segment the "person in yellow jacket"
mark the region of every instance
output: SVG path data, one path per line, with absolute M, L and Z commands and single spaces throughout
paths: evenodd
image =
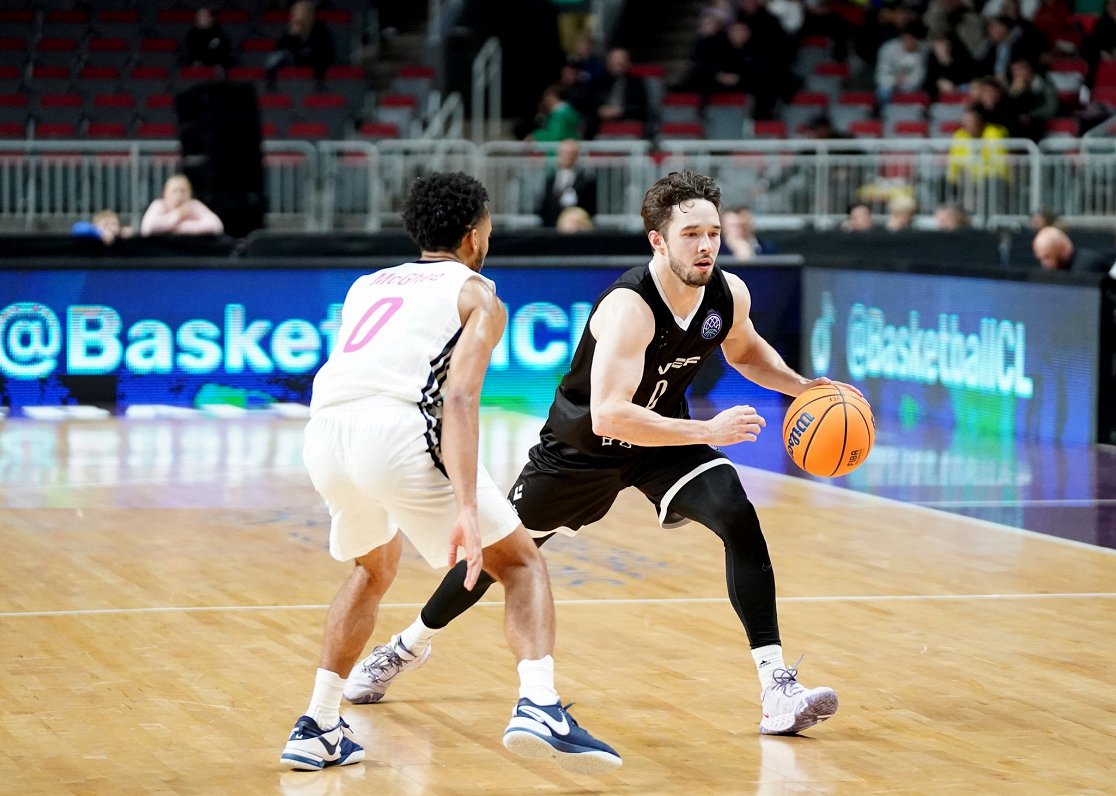
M 956 184 L 966 177 L 965 181 L 978 180 L 990 177 L 1008 181 L 1010 177 L 1006 148 L 997 142 L 1009 137 L 1007 129 L 999 125 L 990 123 L 982 109 L 972 106 L 964 111 L 960 128 L 952 136 L 953 142 L 948 155 L 948 179 L 950 183 Z

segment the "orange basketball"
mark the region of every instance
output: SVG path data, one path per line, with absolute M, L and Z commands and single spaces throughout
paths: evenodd
M 811 387 L 796 398 L 787 410 L 782 428 L 784 443 L 793 462 L 800 468 L 813 475 L 825 477 L 843 476 L 857 467 L 867 458 L 874 442 L 875 426 L 871 408 L 865 400 L 848 389 L 831 384 Z

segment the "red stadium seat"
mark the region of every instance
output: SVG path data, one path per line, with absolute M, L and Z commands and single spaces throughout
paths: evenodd
M 894 123 L 892 130 L 892 134 L 899 137 L 927 137 L 929 133 L 929 127 L 927 122 L 918 120 L 902 120 Z
M 266 74 L 264 67 L 254 66 L 234 66 L 227 70 L 227 78 L 232 81 L 251 82 L 264 81 Z
M 883 124 L 879 120 L 863 119 L 852 122 L 849 126 L 849 133 L 856 138 L 881 138 L 883 135 Z
M 76 125 L 69 123 L 51 122 L 53 123 L 40 123 L 35 126 L 34 137 L 37 139 L 72 139 L 76 137 Z
M 0 139 L 12 140 L 13 139 L 21 139 L 25 137 L 26 133 L 24 124 L 16 122 L 0 122 Z
M 376 122 L 365 122 L 357 129 L 360 136 L 374 140 L 383 139 L 395 139 L 399 138 L 399 131 L 398 126 L 392 123 Z
M 1109 86 L 1116 86 L 1116 61 L 1111 60 L 1105 61 L 1103 60 L 1098 63 L 1095 77 L 1094 86 L 1097 88 Z
M 90 122 L 86 131 L 86 135 L 90 138 L 103 139 L 121 139 L 127 137 L 127 129 L 125 125 L 120 123 L 94 122 Z
M 704 125 L 698 122 L 664 122 L 660 127 L 660 137 L 666 139 L 705 139 L 705 129 Z
M 753 134 L 755 138 L 769 138 L 784 139 L 787 135 L 787 125 L 785 122 L 776 120 L 759 120 L 754 123 Z
M 644 135 L 644 125 L 641 121 L 620 120 L 603 122 L 600 127 L 597 134 L 597 139 L 618 139 L 627 140 L 642 139 Z
M 1054 118 L 1046 121 L 1045 126 L 1045 131 L 1046 135 L 1077 136 L 1079 132 L 1077 120 L 1072 118 Z
M 177 136 L 177 126 L 172 123 L 145 122 L 138 125 L 136 132 L 137 137 L 148 139 L 175 139 Z
M 330 138 L 330 132 L 329 127 L 326 123 L 318 122 L 295 122 L 290 124 L 287 130 L 287 137 L 295 139 L 303 139 L 320 140 Z

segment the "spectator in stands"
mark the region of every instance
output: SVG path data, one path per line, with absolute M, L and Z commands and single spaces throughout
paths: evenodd
M 987 0 L 981 8 L 981 14 L 986 18 L 993 18 L 1002 15 L 1006 15 L 1015 20 L 1025 19 L 1030 20 L 1034 17 L 1039 5 L 1039 0 Z
M 767 64 L 762 53 L 755 43 L 751 28 L 744 22 L 733 20 L 715 40 L 717 49 L 713 56 L 711 82 L 703 87 L 703 93 L 724 92 L 742 92 L 754 95 L 754 117 L 764 119 L 771 118 L 778 96 L 773 83 L 769 80 L 765 82 L 759 78 L 768 73 Z
M 558 217 L 555 227 L 557 232 L 563 234 L 569 234 L 590 231 L 594 228 L 593 220 L 588 212 L 583 207 L 571 206 L 562 210 Z
M 970 97 L 969 105 L 979 109 L 988 123 L 1001 127 L 1010 134 L 1014 121 L 1010 105 L 1007 99 L 1005 87 L 996 77 L 985 77 L 973 80 L 969 85 Z
M 935 102 L 941 94 L 965 90 L 975 74 L 975 67 L 967 48 L 954 36 L 942 33 L 932 38 L 927 60 L 926 76 L 923 88 Z
M 754 111 L 756 118 L 769 118 L 776 102 L 780 99 L 788 99 L 801 84 L 791 67 L 797 53 L 793 39 L 786 34 L 778 19 L 765 7 L 764 0 L 738 0 L 737 21 L 747 24 L 750 35 L 750 42 L 764 72 L 764 79 L 756 82 L 754 93 L 755 97 Z
M 1088 84 L 1093 85 L 1098 64 L 1104 61 L 1116 60 L 1116 0 L 1106 0 L 1103 11 L 1096 22 L 1091 34 L 1086 38 L 1083 44 L 1082 53 L 1089 65 Z
M 559 144 L 557 154 L 557 168 L 547 176 L 537 210 L 543 226 L 554 227 L 562 210 L 576 206 L 582 208 L 591 217 L 595 215 L 597 210 L 597 184 L 595 176 L 578 166 L 579 151 L 577 142 L 571 139 L 565 139 Z
M 796 40 L 804 24 L 805 10 L 803 0 L 768 0 L 766 4 L 766 10 L 777 19 L 783 31 L 791 42 Z
M 748 260 L 758 255 L 775 253 L 775 247 L 769 242 L 758 237 L 755 230 L 754 214 L 746 206 L 727 210 L 722 213 L 721 246 L 722 251 L 727 250 L 732 256 L 742 260 Z
M 1072 18 L 1074 13 L 1073 0 L 1040 0 L 1039 6 L 1031 20 L 1034 27 L 1044 38 L 1043 50 L 1061 49 L 1067 54 L 1073 54 L 1075 50 L 1070 40 L 1076 35 L 1073 30 Z
M 525 136 L 526 140 L 545 141 L 562 141 L 568 139 L 577 139 L 581 138 L 582 122 L 581 114 L 564 98 L 562 87 L 553 84 L 545 90 L 540 101 L 539 127 Z
M 643 79 L 630 73 L 631 65 L 630 55 L 626 49 L 614 48 L 607 53 L 606 61 L 607 75 L 596 85 L 596 116 L 593 121 L 593 137 L 601 122 L 626 120 L 647 123 L 649 119 L 649 104 L 647 88 Z
M 326 26 L 315 18 L 315 4 L 309 0 L 299 0 L 290 7 L 288 27 L 277 43 L 276 49 L 268 57 L 266 65 L 269 84 L 273 85 L 279 69 L 287 66 L 312 67 L 318 80 L 323 80 L 326 70 L 335 62 L 335 46 L 332 34 Z
M 1033 231 L 1037 232 L 1048 226 L 1061 227 L 1061 221 L 1058 215 L 1052 208 L 1044 206 L 1035 210 L 1030 217 L 1029 224 Z
M 967 54 L 976 50 L 984 39 L 984 24 L 979 14 L 975 12 L 966 0 L 931 0 L 923 17 L 923 21 L 932 38 L 945 36 L 952 38 L 963 45 Z
M 1007 129 L 989 122 L 984 112 L 979 107 L 970 107 L 965 110 L 962 116 L 961 126 L 952 136 L 954 143 L 948 155 L 947 180 L 955 186 L 964 180 L 999 179 L 1006 183 L 1009 174 L 1005 151 L 1002 145 L 995 143 L 1008 137 Z
M 690 45 L 686 75 L 676 89 L 682 91 L 691 91 L 706 95 L 719 91 L 733 91 L 744 90 L 736 85 L 739 81 L 736 75 L 723 73 L 725 53 L 729 46 L 725 31 L 729 23 L 718 9 L 705 8 L 699 18 L 697 35 Z M 719 73 L 723 79 L 718 80 Z
M 550 0 L 556 11 L 559 40 L 563 51 L 568 54 L 573 53 L 579 38 L 588 33 L 592 23 L 591 9 L 589 0 Z
M 857 54 L 868 64 L 873 65 L 877 63 L 879 51 L 884 43 L 898 36 L 901 30 L 920 19 L 917 13 L 913 8 L 903 5 L 891 5 L 884 3 L 878 9 L 873 2 L 865 10 L 865 18 L 862 24 L 854 27 L 854 41 Z
M 887 103 L 895 93 L 921 90 L 925 82 L 926 70 L 926 47 L 923 38 L 924 31 L 921 23 L 913 22 L 904 27 L 896 38 L 887 42 L 880 48 L 877 59 L 875 75 L 877 96 L 881 103 Z
M 577 83 L 588 86 L 604 78 L 607 72 L 605 64 L 599 55 L 591 33 L 587 31 L 580 34 L 574 42 L 573 49 L 566 57 L 566 63 L 577 70 Z
M 1088 249 L 1076 247 L 1064 231 L 1056 227 L 1045 227 L 1038 232 L 1033 241 L 1032 248 L 1035 256 L 1044 270 L 1060 270 L 1086 274 L 1099 274 L 1108 273 L 1113 267 L 1113 257 Z
M 804 21 L 800 34 L 802 38 L 813 36 L 821 36 L 829 39 L 832 44 L 831 56 L 833 61 L 844 62 L 848 59 L 849 47 L 855 28 L 838 9 L 843 4 L 838 0 L 805 0 L 804 5 Z
M 987 39 L 974 54 L 980 73 L 995 77 L 1006 84 L 1010 77 L 1010 64 L 1017 58 L 1037 59 L 1040 54 L 1035 45 L 1024 37 L 1022 28 L 1005 15 L 988 20 L 986 24 Z
M 842 230 L 849 232 L 855 232 L 870 231 L 874 229 L 874 221 L 871 207 L 866 203 L 862 202 L 858 202 L 853 204 L 849 207 L 846 220 L 841 225 Z
M 595 95 L 592 82 L 582 80 L 582 74 L 576 66 L 566 63 L 561 66 L 558 86 L 562 97 L 579 113 L 583 121 L 593 116 L 596 110 Z
M 122 226 L 118 214 L 111 210 L 106 209 L 100 211 L 93 216 L 91 221 L 80 221 L 75 223 L 72 228 L 72 235 L 77 237 L 98 239 L 106 245 L 110 245 L 120 238 L 128 238 L 133 236 L 134 230 L 130 227 Z
M 218 235 L 223 233 L 224 229 L 221 219 L 203 203 L 192 197 L 192 187 L 187 177 L 181 174 L 170 177 L 165 183 L 162 197 L 153 201 L 142 218 L 140 232 L 141 236 L 148 236 L 168 234 L 175 235 Z
M 1059 107 L 1056 87 L 1047 75 L 1037 73 L 1033 64 L 1028 60 L 1020 58 L 1013 61 L 1011 65 L 1011 80 L 1008 90 L 1008 101 L 1014 121 L 1011 131 L 1037 141 L 1044 136 L 1046 122 L 1057 115 Z
M 947 202 L 940 205 L 935 211 L 935 227 L 937 231 L 946 232 L 951 232 L 970 227 L 969 217 L 962 207 L 957 202 Z
M 888 217 L 884 227 L 889 231 L 898 232 L 912 228 L 917 212 L 917 201 L 908 193 L 896 193 L 888 202 Z
M 182 64 L 187 65 L 216 66 L 227 68 L 232 65 L 233 57 L 232 43 L 230 38 L 222 28 L 212 8 L 207 6 L 202 6 L 196 10 L 194 25 L 186 34 L 181 55 Z
M 820 113 L 805 123 L 801 131 L 802 137 L 812 139 L 827 140 L 847 139 L 851 137 L 844 132 L 836 129 L 828 113 Z M 841 151 L 830 149 L 831 153 Z

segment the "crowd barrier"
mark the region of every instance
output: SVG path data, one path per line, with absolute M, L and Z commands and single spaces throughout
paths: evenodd
M 769 228 L 830 228 L 840 223 L 853 201 L 866 201 L 882 211 L 890 197 L 905 192 L 918 201 L 921 225 L 929 225 L 936 207 L 947 200 L 960 203 L 977 227 L 1018 226 L 1037 208 L 1048 207 L 1073 226 L 1111 226 L 1116 209 L 1116 138 L 1052 140 L 1039 145 L 1026 139 L 960 144 L 950 139 L 662 141 L 655 150 L 643 139 L 582 142 L 579 165 L 597 178 L 597 226 L 625 230 L 640 228 L 639 209 L 644 189 L 668 169 L 691 168 L 718 179 L 727 204 L 753 207 Z M 308 231 L 360 230 L 374 231 L 399 225 L 399 214 L 409 182 L 427 170 L 463 170 L 480 176 L 490 189 L 495 225 L 506 228 L 538 225 L 537 206 L 547 172 L 555 167 L 555 145 L 523 142 L 490 142 L 479 145 L 467 140 L 408 139 L 379 141 L 264 141 L 269 227 Z M 29 141 L 0 143 L 0 228 L 9 231 L 56 231 L 103 208 L 115 209 L 133 225 L 180 163 L 176 141 Z

